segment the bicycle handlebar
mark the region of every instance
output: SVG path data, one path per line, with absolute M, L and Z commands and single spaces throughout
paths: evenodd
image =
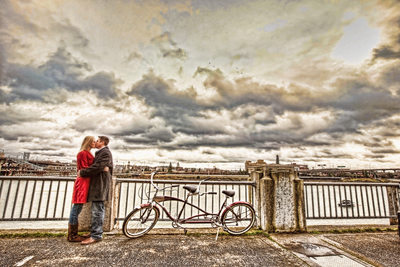
M 154 178 L 154 177 L 157 173 L 157 171 L 155 171 L 151 173 L 151 178 L 150 176 L 151 184 L 156 190 L 157 190 L 161 191 L 166 189 L 175 187 L 179 187 L 179 185 L 173 185 L 162 188 L 161 189 L 153 182 Z
M 158 190 L 161 191 L 165 190 L 169 188 L 179 187 L 179 185 L 170 185 L 172 186 L 168 186 L 161 189 Z
M 208 180 L 212 178 L 210 177 L 208 177 L 200 181 L 197 187 L 196 193 L 199 193 L 200 191 L 200 186 L 202 183 L 203 182 Z

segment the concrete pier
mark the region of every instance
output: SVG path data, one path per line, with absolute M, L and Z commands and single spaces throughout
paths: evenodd
M 114 227 L 114 223 L 116 215 L 117 209 L 117 204 L 116 202 L 119 198 L 117 187 L 116 179 L 113 177 L 111 188 L 109 194 L 109 201 L 105 201 L 105 217 L 104 221 L 103 230 L 106 232 L 112 231 Z M 79 216 L 79 231 L 89 231 L 91 223 L 91 209 L 92 201 L 84 204 L 82 211 Z
M 260 160 L 255 163 L 246 162 L 246 166 L 250 172 L 250 176 L 256 183 L 256 195 L 255 199 L 259 199 L 254 203 L 259 215 L 259 224 L 263 230 L 270 232 L 277 232 L 282 231 L 287 232 L 304 231 L 306 230 L 304 198 L 303 185 L 303 181 L 299 179 L 297 173 L 292 166 L 276 164 L 267 164 Z

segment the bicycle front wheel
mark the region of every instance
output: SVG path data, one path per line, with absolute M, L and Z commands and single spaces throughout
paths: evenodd
M 246 232 L 252 228 L 255 222 L 256 217 L 254 209 L 250 204 L 246 203 L 236 203 L 231 206 L 223 215 L 222 219 L 222 223 L 224 230 L 233 235 L 238 235 L 242 234 Z
M 157 222 L 159 218 L 159 210 L 155 207 L 144 207 L 135 209 L 125 218 L 122 229 L 125 236 L 129 238 L 136 238 L 142 236 L 151 230 Z

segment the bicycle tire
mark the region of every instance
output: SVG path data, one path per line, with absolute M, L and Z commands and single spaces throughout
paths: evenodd
M 222 220 L 222 224 L 225 231 L 232 235 L 240 235 L 250 230 L 253 226 L 255 224 L 256 216 L 254 208 L 248 203 L 233 203 L 223 215 Z
M 153 228 L 157 222 L 160 214 L 159 210 L 155 207 L 144 207 L 140 208 L 137 208 L 128 214 L 124 220 L 122 229 L 125 236 L 129 238 L 135 238 L 143 236 Z

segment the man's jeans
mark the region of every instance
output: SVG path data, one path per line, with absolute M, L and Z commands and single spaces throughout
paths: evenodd
M 103 229 L 104 216 L 105 214 L 104 201 L 92 201 L 91 218 L 91 236 L 92 238 L 97 240 L 102 239 Z
M 69 220 L 69 224 L 73 225 L 77 225 L 78 223 L 78 217 L 80 213 L 82 210 L 83 204 L 79 204 L 73 204 L 72 208 L 71 209 Z

